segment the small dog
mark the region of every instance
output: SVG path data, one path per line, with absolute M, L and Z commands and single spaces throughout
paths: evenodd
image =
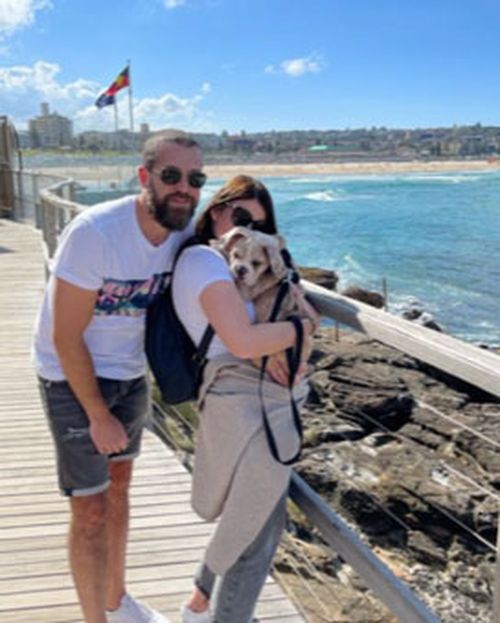
M 268 321 L 282 280 L 288 277 L 291 270 L 296 271 L 295 266 L 291 269 L 287 267 L 281 253 L 285 246 L 285 239 L 279 234 L 271 235 L 249 229 L 245 227 L 235 227 L 219 239 L 211 241 L 210 245 L 217 249 L 227 258 L 230 270 L 235 280 L 236 285 L 244 299 L 252 301 L 255 307 L 256 319 L 259 323 Z M 293 314 L 297 315 L 302 318 L 309 318 L 315 327 L 317 321 L 304 298 L 302 287 L 298 283 L 289 289 L 281 305 L 276 320 L 283 320 Z

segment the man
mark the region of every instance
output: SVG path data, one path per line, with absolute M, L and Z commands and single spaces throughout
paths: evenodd
M 154 136 L 146 142 L 138 175 L 142 189 L 141 194 L 97 205 L 78 215 L 65 230 L 55 255 L 51 275 L 35 331 L 34 356 L 44 405 L 56 447 L 60 489 L 69 498 L 71 513 L 69 540 L 70 565 L 86 623 L 168 623 L 166 618 L 127 594 L 125 586 L 125 557 L 128 527 L 128 496 L 133 460 L 139 452 L 141 434 L 149 403 L 143 346 L 146 306 L 162 291 L 176 251 L 189 232 L 186 228 L 194 212 L 206 177 L 202 172 L 202 155 L 198 143 L 180 131 L 169 131 Z

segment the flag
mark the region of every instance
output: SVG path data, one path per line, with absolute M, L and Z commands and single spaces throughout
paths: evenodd
M 95 105 L 99 108 L 101 108 L 115 103 L 115 94 L 120 90 L 130 85 L 129 66 L 127 66 L 117 77 L 114 81 L 96 100 Z
M 96 99 L 95 104 L 98 108 L 102 108 L 109 105 L 113 105 L 115 102 L 115 97 L 114 95 L 110 95 L 106 92 L 104 92 Z
M 127 66 L 117 77 L 115 80 L 108 88 L 105 92 L 108 95 L 113 95 L 123 88 L 124 88 L 130 85 L 129 72 L 129 67 Z

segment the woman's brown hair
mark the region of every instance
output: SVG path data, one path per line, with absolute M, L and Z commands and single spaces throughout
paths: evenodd
M 269 192 L 264 184 L 258 180 L 250 176 L 244 175 L 237 175 L 224 184 L 224 186 L 216 193 L 197 220 L 195 231 L 201 243 L 205 243 L 214 238 L 213 225 L 211 214 L 212 209 L 223 206 L 228 203 L 241 199 L 255 199 L 260 203 L 266 214 L 265 225 L 259 230 L 269 234 L 277 234 L 277 229 L 273 202 Z

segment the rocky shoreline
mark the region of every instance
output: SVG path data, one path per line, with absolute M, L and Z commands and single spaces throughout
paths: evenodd
M 338 342 L 332 329 L 319 329 L 312 356 L 311 393 L 303 415 L 306 440 L 302 459 L 296 466 L 297 472 L 355 529 L 377 554 L 435 610 L 443 622 L 477 623 L 491 620 L 497 521 L 500 497 L 500 401 L 388 347 L 353 333 L 342 333 Z M 326 613 L 311 603 L 310 621 L 362 623 L 388 622 L 394 620 L 377 600 L 363 589 L 362 583 L 352 577 L 351 570 L 323 544 L 319 535 L 298 516 L 294 516 L 291 530 L 301 549 L 309 552 L 320 579 L 309 578 L 320 593 L 333 590 L 339 598 L 340 606 L 330 595 L 324 599 L 331 609 Z M 277 570 L 287 575 L 292 563 L 302 564 L 295 548 L 286 547 L 277 559 Z M 305 605 L 312 599 L 300 596 Z

